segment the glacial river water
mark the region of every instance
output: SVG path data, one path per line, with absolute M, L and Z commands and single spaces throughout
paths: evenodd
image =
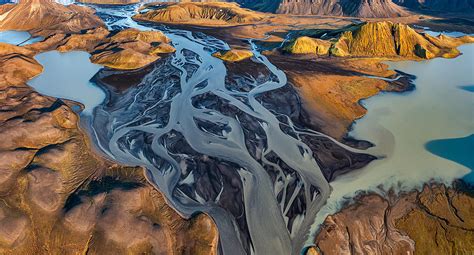
M 467 88 L 474 83 L 473 72 L 474 45 L 461 47 L 464 55 L 456 59 L 439 59 L 423 62 L 403 62 L 391 63 L 392 68 L 417 75 L 416 91 L 400 94 L 385 94 L 365 100 L 362 104 L 369 109 L 367 116 L 357 121 L 351 134 L 355 138 L 368 140 L 377 145 L 367 151 L 382 158 L 363 169 L 340 177 L 331 183 L 332 191 L 310 149 L 301 139 L 301 135 L 323 137 L 348 151 L 359 152 L 315 131 L 296 127 L 289 116 L 278 112 L 260 97 L 287 86 L 286 75 L 279 70 L 249 42 L 253 49 L 255 66 L 266 70 L 264 75 L 227 77 L 228 70 L 222 61 L 211 56 L 212 52 L 230 48 L 226 43 L 203 34 L 157 26 L 172 39 L 176 52 L 171 57 L 157 63 L 138 85 L 117 93 L 100 84 L 92 84 L 90 80 L 101 67 L 89 63 L 87 53 L 74 52 L 63 54 L 51 52 L 38 55 L 37 59 L 45 68 L 45 72 L 28 83 L 43 94 L 79 101 L 85 105 L 84 115 L 90 116 L 90 132 L 98 147 L 111 158 L 124 164 L 145 166 L 148 171 L 148 180 L 165 195 L 169 202 L 182 216 L 189 217 L 201 211 L 209 214 L 217 224 L 220 234 L 220 249 L 223 254 L 298 254 L 305 245 L 311 244 L 310 227 L 314 232 L 327 214 L 336 212 L 345 198 L 351 198 L 358 190 L 377 190 L 381 183 L 385 188 L 412 189 L 433 178 L 447 183 L 469 173 L 469 162 L 446 154 L 446 147 L 469 148 L 462 139 L 474 134 L 473 111 L 473 95 Z M 137 28 L 143 30 L 156 29 L 151 26 L 137 23 L 130 18 L 136 11 L 137 6 L 95 7 L 99 15 L 111 29 Z M 438 145 L 446 139 L 457 139 L 447 145 Z
M 298 137 L 284 132 L 279 126 L 287 124 L 291 133 L 308 132 L 310 136 L 327 136 L 310 130 L 296 130 L 288 116 L 278 116 L 263 105 L 259 96 L 287 85 L 286 76 L 254 48 L 255 62 L 265 68 L 269 74 L 265 77 L 237 77 L 232 81 L 227 80 L 227 69 L 222 61 L 211 56 L 213 52 L 230 48 L 226 43 L 201 33 L 159 27 L 171 39 L 176 52 L 173 56 L 155 67 L 140 84 L 118 95 L 112 94 L 107 103 L 96 108 L 93 130 L 98 144 L 110 157 L 122 163 L 144 165 L 148 170 L 148 178 L 168 199 L 171 205 L 187 218 L 198 212 L 204 212 L 213 217 L 220 231 L 221 250 L 225 254 L 298 254 L 303 246 L 314 217 L 329 196 L 330 188 L 317 163 L 310 148 Z M 130 17 L 135 10 L 100 7 L 95 8 L 112 30 L 130 27 L 146 30 L 151 28 L 136 23 Z M 275 176 L 272 180 L 269 171 Z
M 474 150 L 474 94 L 468 88 L 474 84 L 474 44 L 459 47 L 462 55 L 454 59 L 439 58 L 427 61 L 411 61 L 389 62 L 390 68 L 402 71 L 416 76 L 414 91 L 403 93 L 383 93 L 361 102 L 368 111 L 366 116 L 356 122 L 350 135 L 355 138 L 371 141 L 376 146 L 366 151 L 382 158 L 373 162 L 363 169 L 341 176 L 331 183 L 333 190 L 327 204 L 318 215 L 314 231 L 327 215 L 340 210 L 341 201 L 353 197 L 357 191 L 374 191 L 383 193 L 389 189 L 408 191 L 417 188 L 421 188 L 422 184 L 433 180 L 449 185 L 454 179 L 461 178 L 472 182 Z

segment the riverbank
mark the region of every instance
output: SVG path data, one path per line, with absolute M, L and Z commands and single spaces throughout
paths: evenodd
M 41 95 L 26 84 L 32 78 L 42 74 L 43 68 L 34 58 L 39 51 L 54 48 L 49 42 L 38 42 L 25 48 L 0 43 L 0 102 L 2 109 L 0 116 L 0 135 L 3 142 L 0 148 L 0 173 L 0 197 L 3 202 L 0 206 L 0 253 L 42 254 L 47 253 L 76 254 L 85 251 L 99 253 L 171 253 L 177 251 L 193 254 L 216 254 L 218 235 L 216 227 L 210 217 L 200 214 L 187 221 L 169 207 L 163 196 L 146 180 L 144 168 L 120 166 L 100 156 L 93 150 L 89 140 L 79 126 L 79 115 L 71 109 L 78 106 L 71 101 Z M 68 80 L 53 80 L 59 86 Z M 73 66 L 62 66 L 74 69 L 78 67 L 76 62 Z
M 91 148 L 85 135 L 78 127 L 79 116 L 70 109 L 75 105 L 67 101 L 40 95 L 24 83 L 19 82 L 20 77 L 15 74 L 16 79 L 14 84 L 4 80 L 0 80 L 2 113 L 0 117 L 0 134 L 3 142 L 0 151 L 2 179 L 0 177 L 0 196 L 3 202 L 0 206 L 0 225 L 3 230 L 0 234 L 0 252 L 5 253 L 42 253 L 46 252 L 61 253 L 75 253 L 87 250 L 100 253 L 113 251 L 119 253 L 127 251 L 146 252 L 153 246 L 154 252 L 184 249 L 194 254 L 205 251 L 204 255 L 215 251 L 217 243 L 217 231 L 209 218 L 202 215 L 189 221 L 182 219 L 179 215 L 166 205 L 165 198 L 145 181 L 142 168 L 125 167 L 119 166 L 98 156 Z M 22 70 L 35 61 L 22 55 L 14 58 L 10 51 L 8 59 L 0 55 L 0 65 L 10 67 L 2 70 L 15 72 L 12 68 L 13 63 Z M 28 78 L 37 75 L 42 68 L 36 64 Z M 188 240 L 202 240 L 191 246 Z M 127 235 L 123 235 L 123 228 L 127 228 Z M 2 71 L 0 77 L 9 76 Z M 104 245 L 105 241 L 111 245 Z
M 346 209 L 337 196 L 347 191 L 353 196 L 354 190 L 368 187 L 368 180 L 378 179 L 369 175 L 358 178 L 362 168 L 376 158 L 365 153 L 371 143 L 347 139 L 345 135 L 353 120 L 371 115 L 359 104 L 361 100 L 385 91 L 403 91 L 410 88 L 412 76 L 390 70 L 380 59 L 343 58 L 262 54 L 254 42 L 243 41 L 254 56 L 238 62 L 223 62 L 211 54 L 230 48 L 228 43 L 204 34 L 160 26 L 176 48 L 176 52 L 160 59 L 156 58 L 132 70 L 101 69 L 94 79 L 107 93 L 106 101 L 95 108 L 94 118 L 88 131 L 103 153 L 124 164 L 144 165 L 148 169 L 120 166 L 101 157 L 92 148 L 84 132 L 78 128 L 79 114 L 71 110 L 78 105 L 69 101 L 40 95 L 25 84 L 28 79 L 41 73 L 43 68 L 33 57 L 39 52 L 52 50 L 73 51 L 63 55 L 53 52 L 57 62 L 74 59 L 80 68 L 89 63 L 85 52 L 81 58 L 70 58 L 78 48 L 93 53 L 103 49 L 106 56 L 114 55 L 116 48 L 125 47 L 135 51 L 134 57 L 150 54 L 151 47 L 168 40 L 158 33 L 142 33 L 135 29 L 152 30 L 133 21 L 130 16 L 135 10 L 99 7 L 110 29 L 118 29 L 120 33 L 92 30 L 74 34 L 60 33 L 49 37 L 46 41 L 25 47 L 5 47 L 0 57 L 5 86 L 1 94 L 6 106 L 0 129 L 5 144 L 0 149 L 7 165 L 14 165 L 17 172 L 0 165 L 6 177 L 0 184 L 7 206 L 0 208 L 0 223 L 7 234 L 0 236 L 0 246 L 6 252 L 18 250 L 28 253 L 41 253 L 43 248 L 58 253 L 77 253 L 82 251 L 124 253 L 169 253 L 216 254 L 218 235 L 220 250 L 226 254 L 259 253 L 263 254 L 298 253 L 307 237 L 308 229 L 317 213 L 327 223 L 316 238 L 316 244 L 323 253 L 351 252 L 351 244 L 357 244 L 357 250 L 365 251 L 365 243 L 378 243 L 366 249 L 383 250 L 399 239 L 401 251 L 413 251 L 416 244 L 425 245 L 423 237 L 434 240 L 430 233 L 467 224 L 463 205 L 471 206 L 472 198 L 459 191 L 439 185 L 428 186 L 422 194 L 414 192 L 400 198 L 385 194 L 360 198 Z M 404 209 L 397 221 L 396 232 L 385 217 L 400 202 Z M 329 203 L 336 201 L 335 215 L 327 218 L 320 211 L 332 191 Z M 386 231 L 387 243 L 369 230 L 358 236 L 360 225 L 349 225 L 355 222 L 363 222 L 362 230 L 370 229 L 377 222 L 377 234 Z M 419 232 L 411 227 L 418 220 L 439 225 Z M 110 57 L 107 62 L 126 64 L 131 59 Z M 75 81 L 88 84 L 92 71 Z M 62 72 L 74 74 L 75 66 L 65 65 Z M 341 186 L 340 181 L 355 176 L 354 181 Z M 470 228 L 467 233 L 453 236 L 471 238 Z M 98 103 L 86 104 L 86 111 L 95 107 Z M 375 168 L 371 174 L 387 177 Z M 447 234 L 441 239 L 455 242 Z M 448 203 L 432 204 L 440 199 Z M 335 229 L 336 235 L 324 235 Z M 449 252 L 442 243 L 440 250 Z M 368 151 L 382 148 L 376 145 Z M 192 218 L 185 221 L 180 215 Z M 442 218 L 450 221 L 443 225 Z M 160 41 L 148 40 L 158 37 Z
M 392 243 L 406 243 L 404 247 L 397 246 L 397 249 L 422 254 L 441 251 L 445 253 L 463 253 L 471 248 L 474 230 L 468 220 L 461 224 L 452 219 L 446 221 L 452 211 L 462 211 L 473 206 L 472 185 L 469 181 L 469 175 L 473 171 L 468 163 L 471 156 L 458 149 L 473 147 L 466 138 L 458 148 L 444 146 L 436 152 L 430 151 L 428 145 L 439 139 L 465 137 L 474 133 L 474 128 L 472 115 L 473 99 L 472 92 L 463 89 L 464 84 L 470 84 L 473 78 L 471 74 L 474 45 L 460 46 L 461 56 L 454 59 L 438 59 L 422 62 L 409 61 L 387 62 L 391 68 L 416 74 L 415 82 L 416 90 L 406 94 L 386 94 L 364 100 L 363 104 L 368 110 L 367 116 L 357 120 L 350 135 L 357 139 L 370 139 L 376 146 L 366 151 L 374 155 L 379 155 L 382 159 L 373 162 L 363 169 L 341 176 L 332 183 L 334 190 L 326 206 L 316 220 L 315 231 L 319 228 L 315 244 L 324 246 L 326 241 L 330 243 L 341 243 L 341 246 L 330 248 L 343 252 L 351 242 L 359 243 L 373 241 L 373 246 L 369 249 L 382 249 L 386 246 L 393 247 Z M 377 222 L 376 231 L 366 229 L 355 237 L 348 237 L 343 234 L 356 228 L 351 223 L 355 218 Z M 381 209 L 380 214 L 369 214 L 370 211 L 377 212 L 378 205 L 394 214 L 393 219 L 382 213 L 385 209 Z M 421 226 L 429 226 L 430 229 L 416 230 L 412 227 L 415 221 Z M 423 196 L 424 206 L 416 205 L 417 196 Z M 385 199 L 369 202 L 364 202 L 374 196 Z M 331 229 L 336 229 L 332 238 L 326 234 Z M 367 252 L 367 248 L 358 245 L 359 252 Z M 392 207 L 398 203 L 403 205 L 397 209 Z M 383 238 L 374 234 L 384 232 Z M 453 203 L 457 199 L 462 199 L 462 203 Z M 370 215 L 363 218 L 358 213 Z M 439 233 L 436 238 L 429 233 Z M 405 211 L 393 213 L 399 208 Z M 438 240 L 438 244 L 433 244 L 432 240 Z M 454 210 L 445 210 L 454 206 Z

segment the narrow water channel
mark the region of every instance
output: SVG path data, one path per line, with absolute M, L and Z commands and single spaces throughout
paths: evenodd
M 444 148 L 451 150 L 453 145 L 463 151 L 470 148 L 471 139 L 463 139 L 474 134 L 474 94 L 467 90 L 474 82 L 473 72 L 474 45 L 460 47 L 464 55 L 455 59 L 438 59 L 422 62 L 405 61 L 390 64 L 392 68 L 418 76 L 415 91 L 401 94 L 384 94 L 363 101 L 369 113 L 355 124 L 351 136 L 377 144 L 367 152 L 382 157 L 367 167 L 340 177 L 331 183 L 332 191 L 311 149 L 302 139 L 302 135 L 325 138 L 344 149 L 356 153 L 360 151 L 341 144 L 322 133 L 297 127 L 287 114 L 279 112 L 263 101 L 262 95 L 287 87 L 286 75 L 278 69 L 249 42 L 254 54 L 253 63 L 264 71 L 257 76 L 229 77 L 227 68 L 222 61 L 211 56 L 212 52 L 230 48 L 225 42 L 201 33 L 137 23 L 131 19 L 139 5 L 117 7 L 94 7 L 110 29 L 137 28 L 143 30 L 161 29 L 173 42 L 176 53 L 156 64 L 138 85 L 116 94 L 101 84 L 94 84 L 89 81 L 102 67 L 90 63 L 88 54 L 83 52 L 58 53 L 54 51 L 40 54 L 35 58 L 45 67 L 44 73 L 28 83 L 41 93 L 82 103 L 85 107 L 82 114 L 90 117 L 91 135 L 103 153 L 122 164 L 146 166 L 148 178 L 166 197 L 171 205 L 184 217 L 190 217 L 199 212 L 210 214 L 218 226 L 220 234 L 220 248 L 223 254 L 298 254 L 308 240 L 309 227 L 314 231 L 327 214 L 336 212 L 344 200 L 361 190 L 379 190 L 381 183 L 385 189 L 409 190 L 431 179 L 448 183 L 471 172 L 464 156 L 456 157 L 446 154 Z M 448 145 L 439 146 L 439 142 L 448 139 L 461 139 Z

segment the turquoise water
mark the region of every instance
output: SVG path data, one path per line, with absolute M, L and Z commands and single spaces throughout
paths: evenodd
M 60 53 L 56 51 L 49 51 L 51 52 L 41 53 L 34 58 L 45 68 L 42 74 L 27 83 L 40 93 L 51 96 L 75 101 L 84 105 L 84 110 L 82 114 L 90 115 L 93 109 L 105 100 L 105 92 L 89 81 L 102 67 L 102 66 L 91 63 L 89 59 L 89 53 L 76 51 L 65 53 Z
M 466 86 L 460 86 L 461 89 L 471 92 L 474 92 L 474 85 L 470 85 Z
M 356 138 L 373 142 L 375 146 L 366 151 L 381 158 L 373 162 L 363 169 L 338 177 L 331 185 L 333 190 L 327 204 L 316 218 L 316 226 L 322 222 L 326 216 L 339 210 L 346 198 L 350 198 L 360 191 L 374 191 L 382 193 L 390 189 L 397 191 L 408 191 L 419 187 L 432 180 L 450 185 L 453 180 L 461 178 L 471 182 L 474 178 L 472 173 L 474 121 L 474 93 L 472 93 L 474 81 L 474 44 L 459 47 L 462 55 L 454 59 L 439 58 L 426 61 L 411 61 L 389 62 L 390 68 L 416 75 L 414 91 L 403 93 L 384 93 L 361 102 L 368 111 L 366 115 L 355 123 L 350 135 Z
M 471 185 L 474 185 L 474 134 L 471 135 L 464 137 L 448 139 L 444 139 L 434 140 L 426 143 L 425 148 L 433 154 L 458 163 L 465 166 L 472 171 L 466 175 L 462 179 Z M 474 92 L 474 85 L 470 85 L 466 86 L 460 86 L 460 89 L 470 92 Z M 473 120 L 474 118 L 474 108 L 473 111 Z
M 44 39 L 41 37 L 31 37 L 30 33 L 23 31 L 0 31 L 0 42 L 17 45 L 25 45 L 30 44 L 36 42 L 42 41 Z
M 471 169 L 471 172 L 464 176 L 463 180 L 473 185 L 474 185 L 474 172 L 472 172 L 474 169 L 474 134 L 465 137 L 448 139 L 444 139 L 434 140 L 426 143 L 425 148 L 430 152 L 438 156 L 458 163 L 465 166 L 470 169 Z

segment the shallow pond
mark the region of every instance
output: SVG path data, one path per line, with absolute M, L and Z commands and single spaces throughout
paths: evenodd
M 0 42 L 17 45 L 25 45 L 29 44 L 43 40 L 43 38 L 41 37 L 32 37 L 29 32 L 23 31 L 0 31 Z
M 34 58 L 44 67 L 44 71 L 37 77 L 27 83 L 40 93 L 51 96 L 75 101 L 83 104 L 85 108 L 82 114 L 90 115 L 93 109 L 105 100 L 105 92 L 89 81 L 102 67 L 100 65 L 92 64 L 89 59 L 90 55 L 85 52 L 81 52 L 77 51 L 65 53 L 60 53 L 56 51 L 41 53 Z

